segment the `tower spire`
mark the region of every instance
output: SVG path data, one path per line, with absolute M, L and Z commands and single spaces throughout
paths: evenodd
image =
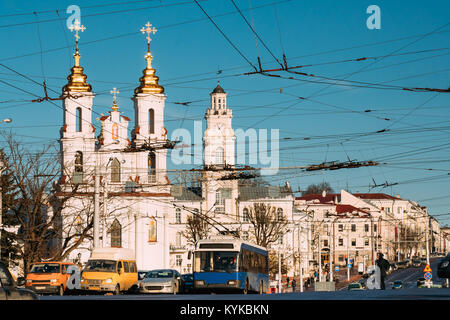
M 149 93 L 153 94 L 158 93 L 164 93 L 164 88 L 158 84 L 159 77 L 156 76 L 155 73 L 156 72 L 154 68 L 152 68 L 151 62 L 153 58 L 150 51 L 151 34 L 156 34 L 157 30 L 149 21 L 139 30 L 144 34 L 146 34 L 147 44 L 148 49 L 145 58 L 147 62 L 146 69 L 143 70 L 143 75 L 140 79 L 140 86 L 135 89 L 135 94 L 142 93 Z
M 71 70 L 71 74 L 67 78 L 69 82 L 63 88 L 63 92 L 91 92 L 92 90 L 91 85 L 87 84 L 86 81 L 87 76 L 83 72 L 83 67 L 81 67 L 79 63 L 81 56 L 79 52 L 78 42 L 80 37 L 78 33 L 79 31 L 84 32 L 85 28 L 83 25 L 82 26 L 77 18 L 69 28 L 71 32 L 76 31 L 74 36 L 76 40 L 76 50 L 74 56 L 75 63 Z

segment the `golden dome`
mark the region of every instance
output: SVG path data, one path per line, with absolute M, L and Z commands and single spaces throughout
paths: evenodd
M 71 69 L 71 74 L 67 78 L 69 82 L 63 87 L 63 92 L 91 92 L 92 88 L 90 84 L 86 83 L 87 76 L 83 73 L 84 68 L 79 65 L 79 60 L 81 56 L 78 51 L 74 55 L 75 61 L 75 65 Z
M 153 58 L 149 50 L 145 57 L 147 63 L 147 67 L 143 71 L 143 75 L 140 79 L 140 86 L 134 90 L 135 94 L 141 93 L 154 94 L 160 93 L 164 93 L 164 88 L 158 84 L 159 77 L 155 75 L 156 70 L 151 66 L 151 62 Z

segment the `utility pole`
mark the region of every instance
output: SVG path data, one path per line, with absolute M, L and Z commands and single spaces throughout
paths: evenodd
M 319 271 L 319 282 L 322 282 L 322 270 L 321 253 L 321 246 L 320 235 L 320 231 L 319 229 L 318 238 L 318 255 Z
M 279 249 L 278 250 L 278 293 L 281 293 L 281 255 Z
M 429 217 L 430 216 L 426 215 L 426 258 L 428 266 L 430 264 L 429 257 L 429 221 L 430 223 Z
M 93 220 L 94 218 L 93 237 L 93 247 L 98 249 L 99 245 L 99 211 L 100 184 L 99 169 L 98 165 L 95 166 L 94 179 L 94 215 Z
M 347 271 L 347 280 L 350 281 L 350 264 L 349 247 L 349 237 L 350 229 L 351 225 L 349 224 L 348 223 L 347 230 L 347 267 L 346 265 Z
M 300 240 L 300 223 L 298 223 L 298 246 L 299 264 L 299 274 L 300 288 L 300 292 L 303 292 L 303 275 L 302 260 L 302 256 Z
M 330 239 L 330 249 L 329 268 L 329 272 L 330 276 L 329 281 L 332 282 L 333 282 L 333 266 L 334 256 L 333 258 L 334 252 L 334 235 L 335 237 L 334 230 L 334 223 L 336 219 L 337 218 L 334 218 L 331 224 Z
M 103 225 L 102 232 L 102 247 L 106 247 L 106 242 L 107 230 L 106 226 L 107 206 L 107 202 L 108 192 L 107 190 L 108 186 L 106 176 L 106 174 L 105 173 L 104 180 L 103 200 L 103 208 L 102 227 Z

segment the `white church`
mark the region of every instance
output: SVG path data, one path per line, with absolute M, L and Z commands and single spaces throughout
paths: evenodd
M 186 218 L 196 212 L 211 212 L 214 219 L 230 230 L 240 229 L 243 238 L 248 238 L 250 225 L 246 219 L 245 210 L 254 203 L 265 203 L 278 208 L 278 214 L 284 215 L 291 222 L 293 218 L 294 198 L 289 186 L 257 187 L 239 185 L 237 180 L 222 180 L 223 171 L 204 170 L 201 187 L 195 188 L 178 185 L 172 185 L 167 175 L 167 131 L 164 125 L 164 112 L 166 96 L 152 65 L 149 32 L 147 32 L 148 48 L 146 56 L 146 65 L 138 87 L 134 91 L 134 124 L 129 128 L 131 119 L 121 113 L 116 101 L 114 88 L 114 100 L 110 111 L 97 119 L 101 124 L 101 132 L 96 132 L 93 125 L 94 93 L 81 66 L 77 40 L 75 62 L 63 91 L 64 122 L 61 131 L 62 174 L 60 197 L 69 196 L 62 215 L 63 239 L 78 229 L 82 230 L 92 220 L 95 204 L 95 192 L 99 196 L 99 246 L 130 248 L 135 252 L 138 270 L 148 270 L 162 268 L 172 268 L 184 273 L 190 272 L 191 266 L 187 253 L 191 249 L 182 234 L 186 227 Z M 227 104 L 227 93 L 218 85 L 210 94 L 210 105 L 206 110 L 205 118 L 207 126 L 203 136 L 203 156 L 204 168 L 231 168 L 235 166 L 235 137 L 232 125 L 232 111 Z M 74 237 L 69 241 L 80 241 L 79 246 L 69 254 L 68 260 L 86 262 L 94 246 L 93 241 Z M 293 247 L 293 236 L 285 234 L 279 242 Z M 95 175 L 99 176 L 99 187 L 95 188 Z M 131 128 L 131 138 L 127 135 Z

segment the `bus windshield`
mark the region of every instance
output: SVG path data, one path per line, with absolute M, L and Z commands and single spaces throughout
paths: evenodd
M 116 265 L 116 261 L 112 260 L 88 260 L 88 262 L 85 267 L 84 271 L 105 272 L 117 272 Z
M 47 263 L 43 264 L 34 264 L 31 269 L 30 273 L 59 273 L 60 271 L 60 265 L 56 263 Z
M 199 251 L 195 253 L 195 266 L 194 272 L 233 272 L 237 271 L 237 260 L 238 252 L 218 251 Z

